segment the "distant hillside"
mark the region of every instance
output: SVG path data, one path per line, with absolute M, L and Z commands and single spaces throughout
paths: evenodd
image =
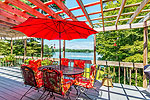
M 83 52 L 88 53 L 93 52 L 93 50 L 85 49 L 65 49 L 65 52 Z M 59 49 L 54 50 L 57 52 L 59 52 Z M 61 51 L 63 51 L 62 49 Z

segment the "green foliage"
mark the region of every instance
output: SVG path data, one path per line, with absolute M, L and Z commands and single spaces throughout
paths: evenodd
M 44 45 L 44 56 L 47 57 L 51 57 L 55 54 L 55 50 L 53 46 L 52 45 L 49 49 L 48 45 Z
M 27 54 L 28 56 L 32 56 L 38 53 L 39 55 L 41 51 L 41 46 L 40 42 L 36 39 L 28 39 L 27 42 Z
M 89 53 L 93 52 L 93 50 L 85 49 L 65 49 L 65 52 L 78 52 Z M 59 49 L 54 50 L 57 52 L 59 52 Z M 61 49 L 61 51 L 62 51 L 62 50 Z
M 27 58 L 29 59 L 25 59 L 24 63 L 28 65 L 30 60 L 34 60 L 31 58 Z
M 53 62 L 48 59 L 46 59 L 41 62 L 42 66 L 51 65 L 53 65 Z
M 2 40 L 0 40 L 0 55 L 6 55 L 10 54 L 10 49 L 11 51 L 10 45 L 10 41 Z
M 11 62 L 15 60 L 15 55 L 13 54 L 11 54 L 6 56 L 2 59 L 4 60 L 2 61 Z
M 98 34 L 97 35 L 96 42 L 97 40 L 96 48 L 99 55 L 102 55 L 102 58 L 98 58 L 101 60 L 120 61 L 133 62 L 142 62 L 143 60 L 143 28 L 139 28 L 141 29 L 133 29 L 123 30 L 113 31 L 101 32 Z M 118 7 L 121 5 L 121 0 L 118 0 L 114 2 L 110 2 L 106 3 L 105 7 L 104 8 L 106 9 Z M 119 11 L 120 10 L 113 10 L 115 11 L 105 12 L 104 11 L 104 16 L 108 16 L 117 15 Z M 131 7 L 127 8 L 124 8 L 123 12 L 122 13 L 132 12 L 136 10 L 138 8 L 136 7 Z M 126 5 L 133 4 L 140 2 L 142 2 L 142 0 L 127 0 L 126 3 Z M 114 17 L 110 18 L 106 18 L 105 21 L 116 20 L 116 18 Z M 120 19 L 126 18 L 130 18 L 131 16 L 132 15 L 127 15 L 125 16 L 121 16 Z M 128 22 L 126 21 L 121 21 L 117 24 L 125 24 Z M 108 26 L 113 25 L 116 23 L 106 23 L 105 26 Z M 143 9 L 147 8 L 146 9 L 150 8 L 150 6 L 147 6 Z M 145 13 L 141 13 L 141 15 L 145 15 Z M 133 22 L 137 22 L 140 20 L 136 20 Z M 148 42 L 148 46 L 150 46 L 149 40 Z M 118 44 L 116 45 L 118 46 L 114 46 L 114 43 Z M 148 59 L 150 59 L 149 57 Z

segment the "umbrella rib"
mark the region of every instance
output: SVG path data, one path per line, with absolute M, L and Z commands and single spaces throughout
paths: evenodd
M 95 30 L 86 28 L 81 26 L 76 25 L 69 23 L 71 25 L 82 28 L 92 31 L 97 32 Z
M 50 26 L 44 23 L 47 27 L 48 26 L 48 28 L 51 30 L 55 30 L 53 31 L 58 32 L 56 30 L 50 27 Z
M 69 27 L 70 27 L 70 29 L 78 33 L 80 36 L 81 38 L 81 33 L 73 29 L 73 28 L 67 25 Z
M 66 23 L 67 26 L 69 27 L 68 29 L 70 29 L 76 32 L 80 35 L 80 32 L 76 31 L 71 27 L 68 26 Z M 72 25 L 72 24 L 71 25 Z M 89 31 L 88 31 L 89 32 Z M 83 34 L 84 34 L 84 33 Z M 86 34 L 85 34 L 86 35 Z M 81 36 L 80 36 L 81 37 Z
M 37 33 L 47 28 L 44 28 L 39 31 L 32 33 L 34 34 L 29 35 L 29 37 L 31 37 Z
M 64 25 L 64 26 L 68 23 L 64 23 L 62 22 Z M 64 32 L 66 32 L 67 34 L 67 32 L 64 28 Z M 68 34 L 67 36 L 70 41 Z M 63 33 L 63 32 L 62 31 L 62 33 Z
M 28 24 L 30 25 L 18 26 L 14 26 L 13 28 L 25 27 L 29 26 L 38 25 L 40 24 Z M 43 23 L 39 23 L 41 24 L 45 24 L 45 22 Z M 49 23 L 53 23 L 51 22 L 46 22 Z

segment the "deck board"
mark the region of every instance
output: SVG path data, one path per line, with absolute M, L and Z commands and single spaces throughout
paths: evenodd
M 112 84 L 114 85 L 113 89 L 112 87 L 109 87 L 101 86 L 101 81 L 97 81 L 95 84 L 95 87 L 97 87 L 97 90 L 102 90 L 102 96 L 100 96 L 100 94 L 101 92 L 98 93 L 93 89 L 88 90 L 87 93 L 93 100 L 145 100 L 150 100 L 150 93 L 147 92 L 146 89 L 142 88 L 143 87 L 138 87 L 129 85 L 125 85 L 116 83 Z M 20 69 L 19 67 L 0 67 L 0 100 L 19 100 L 24 93 L 29 89 L 29 86 L 24 87 L 26 86 L 23 83 L 23 81 Z M 23 99 L 24 100 L 37 100 L 40 96 L 42 94 L 42 90 L 39 92 L 35 91 L 37 90 L 32 89 L 33 92 L 30 93 L 26 95 Z M 76 91 L 73 87 L 72 90 L 70 94 L 71 100 L 75 100 L 76 98 Z M 56 98 L 55 100 L 65 100 L 62 96 L 55 94 Z M 81 100 L 87 100 L 87 98 L 83 95 L 81 95 L 80 98 L 77 99 Z M 50 100 L 52 100 L 51 98 Z

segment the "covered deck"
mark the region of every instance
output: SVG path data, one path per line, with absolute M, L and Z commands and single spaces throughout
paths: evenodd
M 150 95 L 146 90 L 146 89 L 141 87 L 128 85 L 121 84 L 117 83 L 113 83 L 113 88 L 111 87 L 101 86 L 102 81 L 97 80 L 95 84 L 95 87 L 103 92 L 101 97 L 99 92 L 98 94 L 95 90 L 91 89 L 87 91 L 87 94 L 92 98 L 95 100 L 121 100 L 119 99 L 126 100 L 145 100 L 150 99 Z M 19 100 L 21 97 L 29 88 L 28 86 L 25 87 L 23 83 L 23 80 L 20 69 L 19 67 L 0 67 L 0 100 Z M 32 92 L 26 95 L 23 99 L 24 100 L 37 100 L 40 96 L 41 93 L 42 95 L 42 90 L 38 92 L 39 91 L 33 90 Z M 73 86 L 71 93 L 70 94 L 71 100 L 75 100 L 76 98 L 76 91 Z M 57 97 L 54 99 L 59 100 L 65 99 L 61 96 L 56 94 L 53 94 Z M 82 100 L 86 100 L 89 98 L 87 98 L 83 95 L 81 95 L 80 98 L 77 99 Z

